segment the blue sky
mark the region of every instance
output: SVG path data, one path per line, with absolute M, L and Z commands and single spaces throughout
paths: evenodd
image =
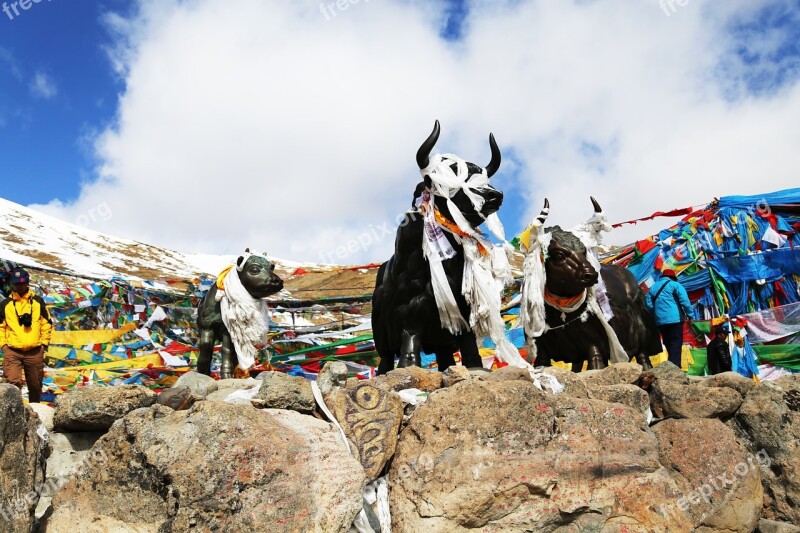
M 406 208 L 415 179 L 412 155 L 437 117 L 444 129 L 438 150 L 456 153 L 483 165 L 488 159 L 487 133 L 496 133 L 505 161 L 493 183 L 507 194 L 501 213 L 509 238 L 522 229 L 549 196 L 556 222 L 569 227 L 589 216 L 588 195 L 599 198 L 613 222 L 704 202 L 725 194 L 753 194 L 796 185 L 800 164 L 794 114 L 800 104 L 800 0 L 691 0 L 687 3 L 642 0 L 626 7 L 614 1 L 362 0 L 326 19 L 320 15 L 318 1 L 43 0 L 11 18 L 0 10 L 0 196 L 73 222 L 103 203 L 114 216 L 92 222 L 92 229 L 188 251 L 229 254 L 250 243 L 291 259 L 318 259 L 335 242 L 349 243 Z M 238 212 L 242 220 L 196 226 L 191 212 L 222 185 L 256 191 Z M 380 259 L 392 251 L 390 238 L 337 259 L 343 262 Z M 630 242 L 670 223 L 629 228 L 613 241 Z M 166 225 L 144 211 L 164 215 L 178 203 L 184 211 Z M 292 227 L 271 236 L 263 228 Z
M 0 145 L 0 158 L 3 162 L 3 182 L 21 184 L 4 189 L 3 197 L 22 204 L 46 203 L 53 199 L 71 200 L 78 196 L 80 183 L 92 178 L 94 161 L 88 137 L 112 119 L 116 109 L 116 95 L 123 88 L 122 80 L 115 76 L 103 48 L 110 40 L 100 21 L 102 13 L 123 8 L 128 2 L 121 0 L 98 2 L 83 0 L 51 0 L 33 4 L 26 12 L 18 8 L 19 16 L 9 7 L 13 20 L 5 13 L 0 13 L 0 129 L 3 141 Z

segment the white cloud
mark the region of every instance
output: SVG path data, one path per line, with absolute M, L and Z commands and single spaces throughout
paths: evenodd
M 246 246 L 262 248 L 279 257 L 319 261 L 322 255 L 361 237 L 408 208 L 418 176 L 414 153 L 438 117 L 444 132 L 437 148 L 485 164 L 489 158 L 487 135 L 493 130 L 502 148 L 521 166 L 517 178 L 529 207 L 525 213 L 500 212 L 508 226 L 530 220 L 549 196 L 553 222 L 571 227 L 590 215 L 589 194 L 597 197 L 613 222 L 637 218 L 655 211 L 703 203 L 723 194 L 752 194 L 794 186 L 800 169 L 799 133 L 791 119 L 800 113 L 800 85 L 789 86 L 766 97 L 726 99 L 728 82 L 718 80 L 720 59 L 733 45 L 724 25 L 732 15 L 755 9 L 763 2 L 693 0 L 667 17 L 656 0 L 622 3 L 611 0 L 588 2 L 474 2 L 465 39 L 451 44 L 438 38 L 439 6 L 386 0 L 362 1 L 326 18 L 315 0 L 201 0 L 186 2 L 144 0 L 136 20 L 108 17 L 119 37 L 112 53 L 114 67 L 127 82 L 118 104 L 118 123 L 98 137 L 99 179 L 84 186 L 78 202 L 36 207 L 68 220 L 105 201 L 115 215 L 96 229 L 189 252 L 234 253 Z M 393 236 L 338 260 L 349 263 L 385 259 L 392 253 Z M 606 240 L 622 243 L 645 236 L 648 226 L 619 229 Z
M 31 93 L 34 97 L 48 100 L 53 98 L 58 94 L 58 90 L 54 81 L 45 73 L 41 71 L 37 71 L 30 83 L 29 86 Z

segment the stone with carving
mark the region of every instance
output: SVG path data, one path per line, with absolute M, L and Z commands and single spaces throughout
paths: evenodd
M 353 447 L 352 451 L 360 461 L 369 479 L 374 479 L 378 477 L 389 459 L 394 454 L 400 426 L 405 408 L 398 394 L 378 388 L 367 382 L 362 382 L 345 390 L 337 389 L 329 393 L 325 398 L 327 405 L 345 432 Z

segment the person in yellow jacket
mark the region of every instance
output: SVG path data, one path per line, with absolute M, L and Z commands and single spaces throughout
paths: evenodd
M 20 388 L 27 382 L 29 402 L 38 403 L 41 399 L 43 377 L 44 357 L 49 345 L 52 333 L 52 327 L 49 313 L 43 300 L 30 289 L 30 276 L 25 270 L 18 268 L 11 273 L 13 290 L 9 298 L 0 303 L 0 344 L 3 354 L 3 370 L 6 381 Z M 24 381 L 22 375 L 23 369 L 25 376 Z

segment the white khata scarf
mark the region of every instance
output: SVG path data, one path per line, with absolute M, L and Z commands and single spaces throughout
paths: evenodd
M 536 372 L 520 355 L 517 349 L 507 338 L 504 323 L 500 313 L 502 289 L 513 279 L 506 251 L 503 246 L 495 246 L 472 227 L 451 199 L 459 190 L 463 190 L 478 213 L 483 206 L 484 198 L 475 191 L 489 186 L 489 179 L 484 168 L 480 174 L 469 175 L 465 160 L 451 154 L 433 154 L 427 168 L 421 170 L 421 175 L 431 178 L 432 190 L 426 190 L 416 203 L 424 217 L 423 251 L 429 263 L 433 290 L 442 326 L 455 335 L 470 327 L 478 337 L 490 337 L 495 345 L 495 356 L 510 366 L 529 368 L 535 385 L 541 389 L 542 382 L 556 394 L 564 388 L 554 377 Z M 455 256 L 455 251 L 443 231 L 450 232 L 463 248 L 465 261 L 461 291 L 471 308 L 469 325 L 461 314 L 443 268 L 442 262 Z M 447 205 L 456 227 L 436 218 L 435 195 L 446 199 Z M 505 244 L 504 229 L 496 213 L 486 217 L 488 229 Z M 456 165 L 456 172 L 451 167 L 452 163 Z
M 548 233 L 542 233 L 543 224 L 549 213 L 549 208 L 544 208 L 531 225 L 528 242 L 520 243 L 526 255 L 523 268 L 524 278 L 521 290 L 520 320 L 523 325 L 527 340 L 526 347 L 531 358 L 535 360 L 537 352 L 535 340 L 550 329 L 545 320 L 545 307 L 546 303 L 544 298 L 546 281 L 545 262 L 552 235 Z M 609 361 L 613 363 L 630 361 L 628 356 L 608 322 L 613 316 L 604 283 L 600 275 L 598 283 L 586 292 L 587 311 L 581 315 L 580 320 L 585 323 L 590 312 L 597 316 L 607 335 L 610 348 Z M 600 264 L 596 249 L 602 241 L 601 231 L 610 231 L 612 227 L 608 224 L 606 215 L 602 212 L 593 214 L 588 221 L 575 227 L 572 231 L 581 241 L 587 249 L 587 258 L 599 275 Z M 570 309 L 559 309 L 569 313 Z
M 224 290 L 218 290 L 215 299 L 221 303 L 221 311 L 223 322 L 231 337 L 238 359 L 238 366 L 243 370 L 247 370 L 253 366 L 258 351 L 257 346 L 266 344 L 269 322 L 269 308 L 266 300 L 258 300 L 252 297 L 243 286 L 239 278 L 239 266 L 230 269 L 224 279 Z M 246 254 L 240 265 L 244 266 L 250 254 Z

